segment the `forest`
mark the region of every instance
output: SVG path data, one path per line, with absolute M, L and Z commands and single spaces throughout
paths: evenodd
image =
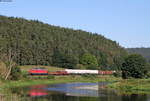
M 150 48 L 144 48 L 140 47 L 142 48 L 127 48 L 127 51 L 132 54 L 132 53 L 136 53 L 140 54 L 146 58 L 149 63 L 150 61 Z
M 81 64 L 85 61 L 82 61 L 85 54 L 90 56 L 95 59 L 96 57 L 96 65 L 92 65 L 92 62 L 91 65 L 93 66 L 97 66 L 96 70 L 97 69 L 109 70 L 112 69 L 120 69 L 121 65 L 122 65 L 123 59 L 128 54 L 127 51 L 116 42 L 104 37 L 103 35 L 96 33 L 88 32 L 81 30 L 76 30 L 69 28 L 65 28 L 58 26 L 56 26 L 41 22 L 37 20 L 27 20 L 23 18 L 12 17 L 8 17 L 0 15 L 0 56 L 5 55 L 3 54 L 8 55 L 10 51 L 11 52 L 11 56 L 15 62 L 19 65 L 48 65 L 57 66 L 65 68 L 84 68 L 85 64 Z M 90 64 L 90 62 L 88 63 L 86 64 Z

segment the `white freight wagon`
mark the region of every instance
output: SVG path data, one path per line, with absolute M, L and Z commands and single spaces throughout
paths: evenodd
M 65 69 L 66 72 L 70 74 L 98 74 L 98 70 L 82 70 L 70 69 Z

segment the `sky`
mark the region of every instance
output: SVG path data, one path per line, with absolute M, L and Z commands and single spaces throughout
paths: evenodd
M 3 2 L 6 1 L 10 1 L 8 0 L 0 0 L 0 15 L 22 17 L 26 19 L 30 19 L 37 20 L 53 25 L 70 28 L 76 29 L 80 29 L 91 32 L 100 34 L 112 40 L 116 41 L 122 46 L 127 48 L 140 47 L 150 47 L 150 0 L 9 0 L 12 2 Z

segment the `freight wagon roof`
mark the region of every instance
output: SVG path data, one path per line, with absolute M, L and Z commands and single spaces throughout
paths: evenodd
M 75 69 L 65 69 L 65 71 L 99 71 L 97 70 L 89 70 L 83 69 L 85 70 Z

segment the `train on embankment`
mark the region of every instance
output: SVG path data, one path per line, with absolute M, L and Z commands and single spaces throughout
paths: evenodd
M 73 69 L 68 69 L 56 71 L 51 72 L 53 71 L 49 72 L 48 69 L 42 68 L 32 68 L 34 69 L 30 69 L 29 72 L 30 75 L 77 75 L 88 74 L 103 75 L 113 75 L 111 74 L 115 73 L 115 71 L 105 70 L 107 71 L 99 70 L 87 70 Z

